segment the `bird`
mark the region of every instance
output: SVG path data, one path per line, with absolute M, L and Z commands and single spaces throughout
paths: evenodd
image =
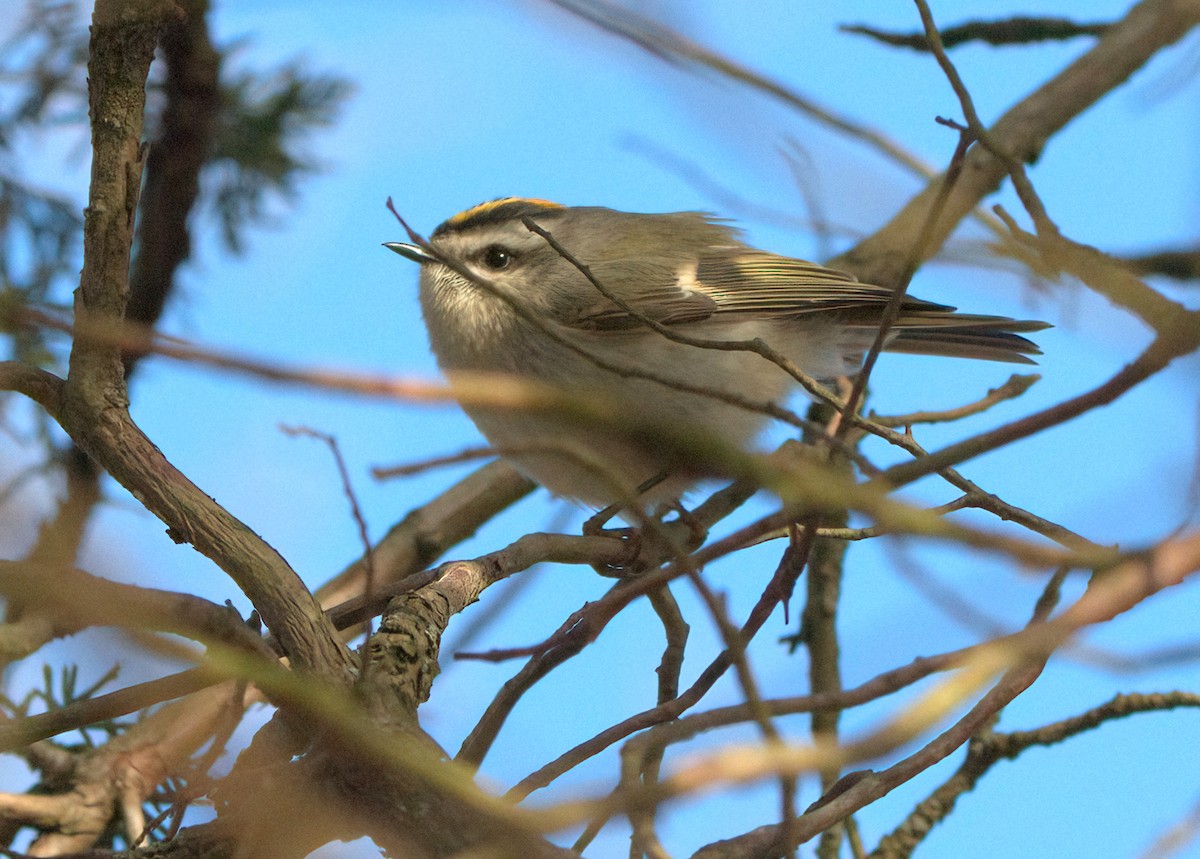
M 602 404 L 616 422 L 564 409 L 523 410 L 465 400 L 461 405 L 493 449 L 550 492 L 593 506 L 648 504 L 679 499 L 712 467 L 689 464 L 672 429 L 691 439 L 710 439 L 723 449 L 749 449 L 769 417 L 745 404 L 781 404 L 796 387 L 792 376 L 758 353 L 708 348 L 702 342 L 761 340 L 812 378 L 828 381 L 856 373 L 873 341 L 894 290 L 815 263 L 751 247 L 731 223 L 705 212 L 633 213 L 597 206 L 568 206 L 537 198 L 503 197 L 471 207 L 441 223 L 424 243 L 386 242 L 385 247 L 420 264 L 419 300 L 432 351 L 444 374 L 499 374 L 560 392 L 577 402 Z M 1047 323 L 956 312 L 956 308 L 904 295 L 884 344 L 887 351 L 1031 364 L 1040 348 L 1021 334 L 1048 328 Z

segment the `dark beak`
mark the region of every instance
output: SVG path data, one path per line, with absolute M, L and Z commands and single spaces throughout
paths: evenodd
M 383 243 L 383 246 L 406 258 L 419 264 L 424 264 L 438 262 L 439 260 L 429 252 L 417 245 L 395 242 Z

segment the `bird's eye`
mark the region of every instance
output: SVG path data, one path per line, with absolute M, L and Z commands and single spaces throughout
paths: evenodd
M 513 262 L 513 255 L 509 250 L 502 246 L 498 245 L 492 245 L 484 250 L 481 258 L 484 265 L 488 268 L 496 271 L 505 269 Z

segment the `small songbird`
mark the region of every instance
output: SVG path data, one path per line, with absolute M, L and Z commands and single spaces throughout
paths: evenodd
M 686 428 L 689 436 L 745 448 L 767 421 L 763 413 L 707 395 L 709 391 L 763 404 L 785 400 L 795 384 L 790 375 L 760 355 L 673 341 L 648 321 L 689 338 L 712 341 L 763 340 L 810 376 L 823 381 L 855 373 L 877 332 L 892 289 L 859 282 L 849 274 L 749 247 L 731 225 L 702 212 L 639 214 L 598 207 L 569 207 L 538 199 L 502 198 L 470 208 L 439 225 L 426 246 L 387 242 L 387 247 L 421 265 L 420 300 L 433 351 L 443 372 L 502 373 L 607 404 L 632 425 Z M 463 407 L 491 445 L 552 492 L 593 504 L 676 498 L 697 477 L 681 466 L 678 444 L 655 444 L 653 434 L 546 410 L 526 411 L 463 402 Z M 1024 363 L 1041 351 L 1018 333 L 1048 328 L 1045 323 L 955 312 L 955 308 L 906 296 L 885 345 L 891 351 Z M 532 222 L 551 238 L 531 230 Z

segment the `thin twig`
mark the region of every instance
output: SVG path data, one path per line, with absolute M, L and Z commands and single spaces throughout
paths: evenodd
M 519 673 L 506 682 L 489 705 L 474 728 L 468 733 L 454 760 L 473 766 L 479 765 L 491 747 L 504 723 L 520 699 L 537 681 L 578 653 L 589 643 L 590 639 L 579 623 L 583 616 L 578 610 L 561 625 L 546 647 L 532 657 Z
M 934 227 L 943 212 L 962 169 L 967 151 L 973 141 L 967 134 L 960 132 L 955 150 L 927 213 L 917 241 L 909 250 L 899 277 L 892 287 L 894 291 L 882 312 L 875 337 L 863 360 L 861 367 L 854 377 L 851 390 L 842 409 L 842 422 L 838 427 L 834 437 L 838 439 L 844 438 L 851 425 L 851 419 L 858 411 L 872 371 L 886 344 L 891 327 L 898 319 L 911 279 L 934 243 Z
M 922 411 L 899 415 L 886 415 L 870 414 L 868 419 L 877 425 L 887 427 L 909 427 L 916 424 L 930 424 L 954 421 L 985 412 L 998 403 L 1021 396 L 1034 384 L 1040 380 L 1042 376 L 1035 374 L 1014 374 L 1003 384 L 995 388 L 989 389 L 985 396 L 974 402 L 955 408 L 937 411 Z
M 349 472 L 337 440 L 334 436 L 308 427 L 280 425 L 280 430 L 285 434 L 293 437 L 304 436 L 323 442 L 329 449 L 336 465 L 344 493 L 350 506 L 351 514 L 356 524 L 363 549 L 364 579 L 364 598 L 370 602 L 373 598 L 377 583 L 372 544 L 367 524 L 352 484 Z M 368 620 L 365 625 L 365 634 L 369 636 L 371 632 L 371 624 Z
M 409 464 L 383 467 L 377 466 L 370 469 L 371 476 L 377 480 L 383 480 L 399 477 L 405 477 L 448 466 L 457 465 L 478 460 L 498 456 L 497 451 L 490 447 L 475 447 L 463 450 L 457 453 L 443 456 L 432 457 Z

